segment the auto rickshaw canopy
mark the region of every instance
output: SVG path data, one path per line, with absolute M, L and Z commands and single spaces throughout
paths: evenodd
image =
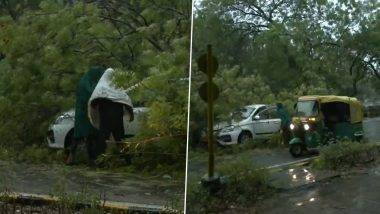
M 308 95 L 310 96 L 305 96 L 299 97 L 299 101 L 315 100 L 317 101 L 321 104 L 328 103 L 339 102 L 348 104 L 350 108 L 350 111 L 351 123 L 358 123 L 363 121 L 363 106 L 361 102 L 357 100 L 357 98 L 345 96 L 325 95 L 319 96 L 321 95 Z

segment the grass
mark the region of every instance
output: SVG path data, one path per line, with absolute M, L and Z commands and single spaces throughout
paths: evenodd
M 1 212 L 14 213 L 15 209 L 24 210 L 29 210 L 32 214 L 32 210 L 40 210 L 46 213 L 76 213 L 76 212 L 92 214 L 101 213 L 106 213 L 101 203 L 100 197 L 93 194 L 89 191 L 86 185 L 83 185 L 81 191 L 73 193 L 68 193 L 63 181 L 66 175 L 61 176 L 62 180 L 58 180 L 54 187 L 54 193 L 49 194 L 56 197 L 58 201 L 52 202 L 46 201 L 46 204 L 39 202 L 35 204 L 27 199 L 20 200 L 15 197 L 12 190 L 8 183 L 3 183 L 2 181 L 0 195 Z M 64 173 L 64 170 L 61 172 Z
M 343 141 L 325 147 L 320 150 L 320 157 L 313 162 L 313 167 L 317 169 L 345 170 L 355 166 L 369 163 L 374 161 L 378 158 L 380 151 L 379 145 L 368 143 L 364 143 L 347 141 Z
M 96 195 L 90 192 L 86 185 L 83 185 L 81 191 L 73 193 L 68 193 L 65 188 L 59 188 L 59 184 L 57 184 L 55 194 L 52 195 L 58 197 L 57 206 L 58 206 L 60 210 L 70 210 L 74 211 L 77 210 L 81 210 L 85 213 L 104 213 L 104 209 L 102 206 L 102 201 L 100 195 Z
M 55 150 L 45 147 L 34 145 L 30 146 L 26 146 L 25 148 L 16 150 L 17 149 L 12 148 L 2 147 L 0 149 L 0 158 L 1 160 L 27 163 L 37 164 L 56 163 L 63 163 L 64 158 L 64 154 L 63 150 Z
M 222 155 L 227 155 L 238 154 L 244 152 L 248 150 L 263 149 L 270 149 L 283 148 L 287 147 L 283 144 L 282 137 L 283 136 L 279 133 L 277 133 L 272 135 L 267 139 L 254 139 L 250 141 L 249 141 L 242 145 L 238 144 L 229 145 L 225 146 L 221 146 L 216 144 L 215 146 L 217 146 L 216 150 L 216 154 L 217 156 Z M 201 159 L 203 155 L 204 152 L 207 152 L 207 147 L 206 143 L 203 147 L 199 147 L 192 149 L 189 155 L 192 160 L 197 159 Z
M 225 165 L 218 170 L 222 175 L 226 175 L 223 184 L 219 190 L 211 193 L 210 191 L 197 182 L 191 181 L 188 186 L 187 205 L 187 213 L 216 213 L 234 207 L 247 207 L 260 200 L 273 194 L 274 190 L 269 186 L 268 179 L 268 172 L 264 169 L 259 169 L 253 166 L 249 160 L 249 157 L 240 157 L 238 160 Z
M 149 143 L 133 144 L 122 147 L 115 145 L 108 146 L 106 153 L 98 158 L 97 162 L 101 166 L 106 169 L 130 172 L 136 172 L 148 175 L 161 175 L 168 174 L 172 177 L 182 179 L 185 175 L 185 165 L 186 163 L 185 144 L 182 139 L 174 138 L 167 138 L 161 139 Z M 183 144 L 183 146 L 179 146 L 179 144 Z
M 106 170 L 117 172 L 121 172 L 138 173 L 142 175 L 152 176 L 168 174 L 172 177 L 180 179 L 184 178 L 185 174 L 185 167 L 186 159 L 185 148 L 186 140 L 175 138 L 166 138 L 145 144 L 135 144 L 126 149 L 122 149 L 118 146 L 114 144 L 109 144 L 106 153 L 100 156 L 97 161 L 99 168 Z M 37 145 L 25 146 L 19 149 L 2 146 L 0 149 L 0 160 L 11 161 L 18 163 L 37 164 L 49 165 L 52 164 L 64 164 L 64 159 L 65 155 L 63 150 L 52 149 L 44 144 L 42 145 Z M 87 165 L 88 160 L 86 150 L 85 148 L 80 149 L 81 147 L 85 147 L 85 144 L 77 147 L 76 160 L 77 165 L 83 166 Z M 178 144 L 184 144 L 182 146 Z

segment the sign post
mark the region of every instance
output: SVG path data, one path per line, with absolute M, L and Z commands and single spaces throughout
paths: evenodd
M 218 63 L 216 58 L 212 54 L 212 46 L 207 44 L 207 54 L 202 55 L 198 60 L 198 65 L 199 69 L 207 75 L 207 82 L 203 83 L 199 89 L 199 94 L 202 99 L 207 103 L 207 136 L 209 157 L 208 166 L 208 176 L 201 181 L 206 186 L 216 186 L 212 184 L 219 183 L 219 178 L 215 175 L 214 168 L 215 164 L 214 161 L 215 157 L 214 152 L 214 146 L 213 119 L 214 119 L 213 112 L 213 105 L 214 101 L 218 98 L 219 94 L 219 89 L 212 80 L 216 72 L 218 67 Z

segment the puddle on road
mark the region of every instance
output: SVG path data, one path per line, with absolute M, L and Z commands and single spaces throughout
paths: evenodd
M 288 169 L 288 174 L 290 177 L 292 182 L 297 183 L 306 184 L 315 182 L 315 176 L 309 169 L 305 168 L 292 168 Z
M 336 172 L 327 170 L 319 171 L 314 170 L 309 167 L 304 166 L 300 167 L 291 168 L 280 171 L 275 172 L 271 174 L 270 182 L 273 187 L 280 189 L 287 190 L 308 185 L 327 178 L 336 176 L 339 174 Z
M 276 196 L 262 201 L 256 206 L 258 213 L 306 213 L 311 214 L 328 213 L 335 214 L 346 213 L 350 214 L 363 213 L 379 213 L 380 207 L 380 191 L 376 191 L 380 189 L 380 165 L 377 166 L 360 173 L 354 170 L 349 174 L 342 176 L 338 176 L 338 173 L 327 171 L 321 171 L 311 170 L 306 167 L 290 168 L 279 173 L 271 180 L 274 184 L 286 191 L 280 191 Z M 274 182 L 282 180 L 282 183 Z
M 314 203 L 318 201 L 319 195 L 318 190 L 310 190 L 312 191 L 308 191 L 304 196 L 295 198 L 295 202 L 292 204 L 296 207 L 307 206 L 312 205 L 312 203 Z

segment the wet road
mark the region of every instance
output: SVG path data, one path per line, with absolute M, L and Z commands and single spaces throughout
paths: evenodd
M 332 214 L 339 214 L 343 213 L 348 214 L 365 213 L 371 214 L 379 213 L 380 207 L 380 178 L 380 165 L 370 169 L 361 170 L 342 176 L 335 172 L 321 172 L 315 173 L 310 170 L 303 168 L 293 169 L 287 172 L 288 178 L 284 182 L 294 186 L 287 191 L 283 191 L 274 197 L 265 200 L 259 203 L 254 207 L 245 210 L 247 213 L 255 209 L 255 213 L 300 213 L 317 214 L 321 213 Z
M 287 148 L 278 148 L 276 149 L 258 149 L 245 151 L 241 153 L 237 154 L 230 154 L 216 155 L 216 168 L 218 168 L 218 165 L 222 165 L 240 158 L 245 155 L 250 157 L 252 160 L 252 164 L 261 167 L 267 167 L 289 163 L 306 158 L 295 158 L 290 155 Z M 364 134 L 365 138 L 372 142 L 380 142 L 380 117 L 375 118 L 366 118 L 363 122 L 363 126 Z M 205 152 L 202 157 L 192 158 L 191 153 L 189 160 L 189 173 L 188 175 L 190 179 L 199 177 L 207 172 L 207 153 Z
M 46 166 L 18 164 L 0 161 L 0 185 L 1 191 L 8 189 L 13 192 L 21 192 L 37 194 L 46 194 L 58 195 L 64 193 L 86 192 L 93 196 L 102 196 L 102 200 L 143 204 L 163 206 L 182 202 L 174 200 L 183 198 L 184 186 L 184 181 L 177 181 L 167 177 L 145 177 L 127 173 L 118 173 L 103 171 L 90 170 L 87 168 L 60 166 Z
M 238 160 L 244 158 L 252 163 L 252 166 L 263 167 L 268 167 L 289 162 L 293 162 L 305 158 L 293 158 L 289 153 L 288 149 L 284 148 L 277 148 L 273 149 L 257 149 L 244 151 L 240 153 L 230 154 L 217 154 L 215 158 L 215 169 L 218 173 L 219 168 L 225 165 Z M 192 181 L 197 180 L 201 177 L 207 173 L 208 167 L 208 153 L 204 152 L 195 157 L 193 157 L 190 155 L 188 163 L 188 179 Z
M 305 166 L 292 167 L 271 174 L 270 181 L 272 185 L 282 190 L 279 194 L 272 198 L 267 199 L 244 211 L 250 212 L 254 209 L 254 213 L 300 213 L 317 214 L 321 213 L 332 214 L 338 214 L 342 213 L 347 214 L 365 213 L 371 214 L 380 213 L 380 163 L 379 161 L 370 168 L 358 167 L 353 169 L 349 172 L 326 171 L 315 170 Z M 380 142 L 380 118 L 366 119 L 363 124 L 365 135 L 370 142 Z
M 363 122 L 364 135 L 369 141 L 374 142 L 380 142 L 380 117 L 376 117 L 378 118 L 366 118 Z

